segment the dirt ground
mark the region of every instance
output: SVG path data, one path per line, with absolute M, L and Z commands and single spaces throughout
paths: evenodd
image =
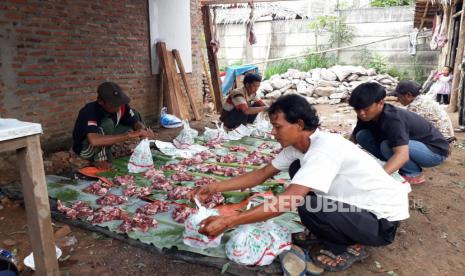
M 410 213 L 411 217 L 402 223 L 393 244 L 380 248 L 370 248 L 370 258 L 337 275 L 464 275 L 465 263 L 465 221 L 462 216 L 465 212 L 465 134 L 460 133 L 452 154 L 447 161 L 440 166 L 424 170 L 428 180 L 426 184 L 412 187 Z M 178 262 L 94 233 L 72 227 L 72 231 L 67 237 L 76 237 L 77 243 L 70 246 L 62 246 L 63 256 L 60 265 L 61 275 L 166 275 L 213 275 L 221 273 L 218 269 Z M 31 250 L 27 234 L 25 210 L 20 203 L 10 201 L 0 195 L 0 246 L 16 253 L 20 263 Z M 316 106 L 323 121 L 322 127 L 348 134 L 355 120 L 355 112 L 335 112 L 345 108 L 340 106 Z M 66 173 L 62 160 L 66 154 L 57 157 L 53 155 L 45 157 L 47 173 L 59 172 Z M 13 159 L 9 158 L 0 171 L 0 184 L 9 182 L 15 179 L 17 174 L 11 171 Z M 158 131 L 160 140 L 171 140 L 179 130 L 163 130 Z M 192 127 L 202 129 L 205 125 L 212 126 L 207 122 L 193 122 Z M 450 114 L 456 126 L 457 113 Z M 58 230 L 64 224 L 56 222 L 54 226 Z M 34 274 L 29 270 L 25 269 L 22 274 L 27 275 Z

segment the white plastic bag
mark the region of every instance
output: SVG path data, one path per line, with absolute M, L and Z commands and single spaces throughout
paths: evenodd
M 251 125 L 252 131 L 251 135 L 257 137 L 270 138 L 271 136 L 272 126 L 270 122 L 267 117 L 267 114 L 264 112 L 260 112 L 257 116 L 252 126 Z
M 173 141 L 173 143 L 177 148 L 182 149 L 188 148 L 190 145 L 194 144 L 194 140 L 198 135 L 198 131 L 194 129 L 191 128 L 188 121 L 184 119 L 183 123 L 184 127 L 178 135 Z
M 128 165 L 128 171 L 131 173 L 137 173 L 144 172 L 150 169 L 154 168 L 153 160 L 152 155 L 150 148 L 150 143 L 156 140 L 149 140 L 146 138 L 140 142 L 134 150 L 129 160 Z
M 252 130 L 246 126 L 241 124 L 240 126 L 231 131 L 230 131 L 227 133 L 229 141 L 230 140 L 239 140 L 244 137 L 249 136 L 252 132 Z
M 229 259 L 239 264 L 246 265 L 257 265 L 262 266 L 271 264 L 276 257 L 282 252 L 290 249 L 292 243 L 290 230 L 278 225 L 270 221 L 266 221 L 268 222 L 243 225 L 238 228 L 231 233 L 231 237 L 225 247 L 226 254 Z
M 182 126 L 183 124 L 183 122 L 177 117 L 173 115 L 167 113 L 167 108 L 165 107 L 163 107 L 160 113 L 160 123 L 163 127 L 168 128 L 177 128 Z
M 208 141 L 217 140 L 226 140 L 228 139 L 227 134 L 223 127 L 223 125 L 222 123 L 220 127 L 217 122 L 215 122 L 216 126 L 216 129 L 212 129 L 207 127 L 205 127 L 205 131 L 203 135 L 204 139 Z
M 195 214 L 190 215 L 185 222 L 185 230 L 183 234 L 183 242 L 187 245 L 196 248 L 203 249 L 207 248 L 218 247 L 221 243 L 222 234 L 216 237 L 212 238 L 199 233 L 198 230 L 201 228 L 199 224 L 203 220 L 211 216 L 218 216 L 219 212 L 215 209 L 208 209 L 202 206 L 196 198 L 195 201 L 200 210 Z

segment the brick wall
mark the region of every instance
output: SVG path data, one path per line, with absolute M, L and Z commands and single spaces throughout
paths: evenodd
M 42 138 L 43 147 L 48 150 L 55 150 L 69 147 L 71 142 L 71 133 L 78 110 L 87 102 L 96 99 L 96 86 L 103 81 L 109 80 L 117 82 L 131 98 L 131 104 L 150 120 L 157 117 L 158 76 L 151 75 L 150 64 L 148 17 L 147 1 L 129 0 L 46 1 L 32 0 L 8 0 L 0 2 L 0 117 L 11 117 L 42 124 L 44 131 Z M 196 99 L 200 103 L 201 68 L 199 58 L 200 43 L 199 36 L 201 17 L 198 0 L 191 0 L 192 22 L 193 73 L 189 77 L 190 87 Z

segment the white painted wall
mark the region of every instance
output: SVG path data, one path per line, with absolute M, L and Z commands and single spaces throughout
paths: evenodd
M 247 60 L 245 56 L 245 45 L 246 25 L 218 25 L 221 47 L 218 55 L 220 66 L 224 66 L 240 60 L 244 63 L 259 62 L 267 59 L 267 47 L 271 42 L 271 48 L 268 58 L 278 58 L 302 54 L 315 49 L 314 33 L 307 27 L 311 20 L 292 20 L 288 21 L 272 21 L 258 22 L 254 25 L 258 43 L 252 46 L 253 50 L 253 60 Z M 345 23 L 353 27 L 355 32 L 352 44 L 358 44 L 409 33 L 413 31 L 413 7 L 392 7 L 390 8 L 377 8 L 346 10 L 339 11 L 338 13 Z M 411 69 L 414 63 L 424 67 L 426 71 L 433 67 L 438 53 L 427 48 L 429 42 L 424 39 L 418 39 L 417 56 L 413 57 L 408 54 L 408 38 L 399 39 L 382 42 L 367 46 L 368 50 L 386 56 L 391 65 L 395 65 L 402 69 Z M 361 47 L 339 51 L 339 63 L 353 64 L 358 62 L 356 57 L 360 54 Z M 329 33 L 318 39 L 320 44 L 328 43 Z
M 155 45 L 158 41 L 162 41 L 166 43 L 166 46 L 168 50 L 177 49 L 180 53 L 186 73 L 192 72 L 192 59 L 191 36 L 191 26 L 190 1 L 184 0 L 149 0 L 150 38 L 152 74 L 158 74 L 159 70 L 159 63 Z

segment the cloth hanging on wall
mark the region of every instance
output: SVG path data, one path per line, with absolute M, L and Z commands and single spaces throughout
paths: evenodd
M 438 47 L 440 48 L 444 47 L 448 40 L 448 17 L 446 13 L 444 13 L 442 17 L 442 21 L 437 39 Z
M 432 36 L 430 43 L 430 48 L 431 50 L 435 50 L 438 48 L 438 44 L 437 40 L 439 33 L 441 25 L 442 13 L 439 11 L 438 11 L 433 21 Z
M 247 32 L 249 37 L 248 41 L 250 45 L 256 44 L 257 43 L 257 39 L 255 34 L 254 31 L 254 25 L 255 21 L 254 14 L 254 6 L 252 2 L 250 2 L 248 3 L 251 10 L 249 16 L 249 20 L 247 24 Z
M 416 54 L 417 49 L 416 48 L 417 44 L 418 30 L 415 30 L 415 31 L 409 34 L 408 52 L 410 55 L 415 56 Z
M 210 41 L 210 45 L 212 49 L 213 53 L 215 53 L 216 54 L 219 50 L 220 46 L 220 42 L 217 35 L 217 31 L 216 12 L 216 8 L 217 7 L 213 8 L 212 33 L 212 40 Z

